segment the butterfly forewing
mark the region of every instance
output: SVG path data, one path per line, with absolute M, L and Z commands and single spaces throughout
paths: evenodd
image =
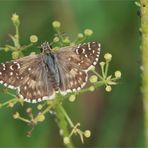
M 87 43 L 81 44 L 77 46 L 72 46 L 61 48 L 57 53 L 58 59 L 67 60 L 67 62 L 73 63 L 74 64 L 81 69 L 84 70 L 88 71 L 91 67 L 96 65 L 98 61 L 100 52 L 101 45 L 99 43 L 95 42 L 91 42 Z
M 19 92 L 20 95 L 28 102 L 39 102 L 39 101 L 51 98 L 52 95 L 53 97 L 54 91 L 49 81 L 48 83 L 48 73 L 45 64 L 43 60 L 43 56 L 41 55 L 32 55 L 17 60 L 15 61 L 11 61 L 0 65 L 0 81 L 6 85 L 4 86 L 7 86 L 11 88 L 18 88 Z
M 61 82 L 60 88 L 62 92 L 66 92 L 80 90 L 86 84 L 87 80 L 87 72 L 91 67 L 96 65 L 99 57 L 100 49 L 100 44 L 99 44 L 96 42 L 91 42 L 89 43 L 85 43 L 77 46 L 67 47 L 63 48 L 56 53 L 58 64 L 60 70 Z

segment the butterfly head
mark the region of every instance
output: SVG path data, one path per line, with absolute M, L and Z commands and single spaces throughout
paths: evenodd
M 41 44 L 41 52 L 44 53 L 51 53 L 51 49 L 52 49 L 51 45 L 46 41 L 45 42 Z

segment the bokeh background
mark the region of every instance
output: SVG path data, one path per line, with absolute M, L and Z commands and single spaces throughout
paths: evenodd
M 10 18 L 14 12 L 20 15 L 21 25 L 20 29 L 21 35 L 21 43 L 25 45 L 29 43 L 29 39 L 30 35 L 35 34 L 39 37 L 39 44 L 45 40 L 52 41 L 54 33 L 51 25 L 52 21 L 57 20 L 61 21 L 62 25 L 63 31 L 69 34 L 71 38 L 75 38 L 78 32 L 83 32 L 84 29 L 91 28 L 94 32 L 93 36 L 88 41 L 99 41 L 102 45 L 102 49 L 100 57 L 100 61 L 103 60 L 103 56 L 107 51 L 113 55 L 113 59 L 110 68 L 111 75 L 116 70 L 120 70 L 122 73 L 122 78 L 117 86 L 114 86 L 112 92 L 108 93 L 102 88 L 98 89 L 94 92 L 82 95 L 73 103 L 67 102 L 65 106 L 74 123 L 81 122 L 81 129 L 89 129 L 92 131 L 92 135 L 90 139 L 86 139 L 84 144 L 82 145 L 79 138 L 75 136 L 74 140 L 77 147 L 110 147 L 114 148 L 119 147 L 140 147 L 140 148 L 144 147 L 144 135 L 143 116 L 142 97 L 140 91 L 141 80 L 140 73 L 140 52 L 139 48 L 140 44 L 140 35 L 139 30 L 140 20 L 140 16 L 138 16 L 139 8 L 135 5 L 133 0 L 36 0 L 0 0 L 0 47 L 11 42 L 8 36 L 9 33 L 14 33 L 13 25 Z M 20 105 L 12 109 L 8 108 L 0 109 L 0 147 L 6 148 L 9 147 L 41 147 L 63 147 L 62 139 L 59 135 L 59 131 L 53 116 L 49 115 L 46 119 L 46 121 L 36 127 L 31 138 L 26 137 L 26 133 L 29 128 L 25 123 L 13 119 L 12 114 L 18 110 L 22 112 L 24 111 Z M 0 52 L 0 63 L 11 59 L 11 53 Z M 4 101 L 7 98 L 2 94 L 0 94 L 0 102 Z

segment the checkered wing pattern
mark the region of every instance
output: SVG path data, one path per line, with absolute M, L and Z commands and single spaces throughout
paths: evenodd
M 4 63 L 0 64 L 0 83 L 5 85 L 7 87 L 14 89 L 18 89 L 20 96 L 24 98 L 25 101 L 34 103 L 47 99 L 52 98 L 53 94 L 54 96 L 54 91 L 52 87 L 48 82 L 49 76 L 44 62 L 43 59 L 42 55 L 32 55 L 17 60 Z
M 100 44 L 99 44 L 96 42 L 91 42 L 86 44 L 86 43 L 78 45 L 79 46 L 67 47 L 63 48 L 56 53 L 56 55 L 58 63 L 61 79 L 60 89 L 62 93 L 66 93 L 71 91 L 75 91 L 79 90 L 84 87 L 87 81 L 87 73 L 92 67 L 96 65 L 99 57 L 100 51 Z

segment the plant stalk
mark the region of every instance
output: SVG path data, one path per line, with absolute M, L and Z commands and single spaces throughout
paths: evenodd
M 141 8 L 140 6 L 141 12 L 141 28 L 140 28 L 142 35 L 142 45 L 141 43 L 142 57 L 142 86 L 143 99 L 144 113 L 144 118 L 145 134 L 145 146 L 148 147 L 148 0 L 140 0 L 141 4 Z

